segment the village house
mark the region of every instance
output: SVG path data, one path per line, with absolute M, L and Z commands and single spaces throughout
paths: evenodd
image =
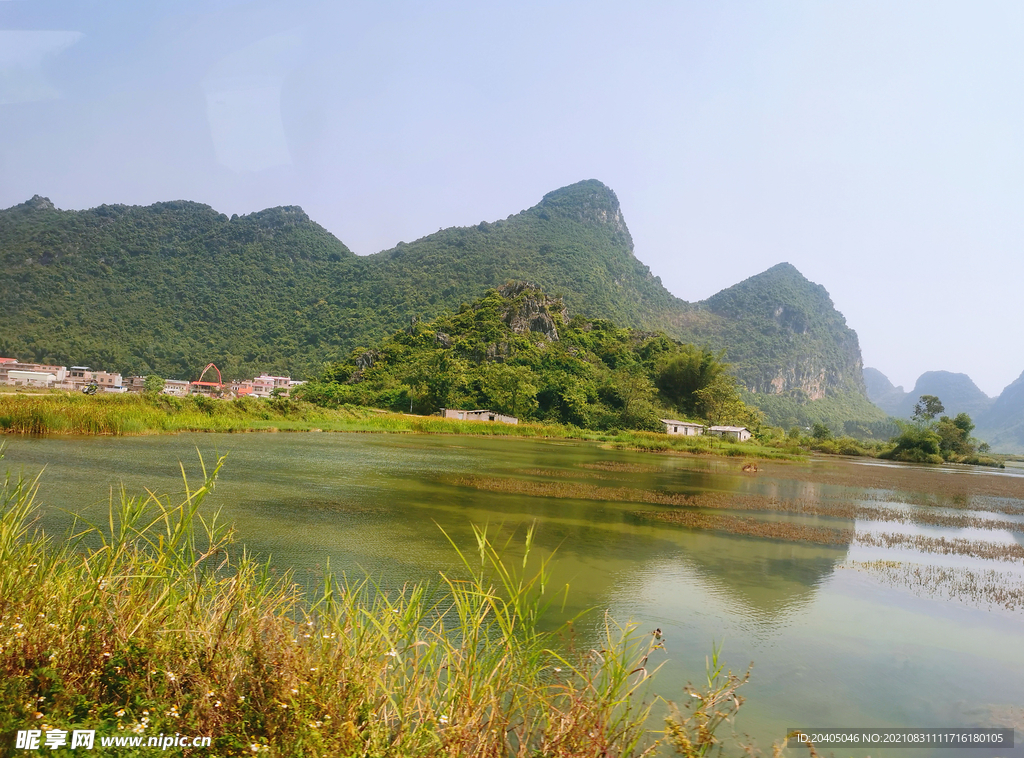
M 726 426 L 710 426 L 709 433 L 715 436 L 731 439 L 742 442 L 751 439 L 751 433 L 746 427 Z
M 252 381 L 244 380 L 237 380 L 230 383 L 231 393 L 236 397 L 254 396 L 254 385 Z
M 267 398 L 272 396 L 272 393 L 277 389 L 278 395 L 288 397 L 291 384 L 291 379 L 287 376 L 275 376 L 263 374 L 252 380 L 253 390 L 253 394 L 257 397 Z
M 146 376 L 131 376 L 124 380 L 123 385 L 128 393 L 141 393 L 144 391 L 145 387 Z
M 661 423 L 665 425 L 665 433 L 671 435 L 695 436 L 704 434 L 704 426 L 701 424 L 670 419 L 660 419 Z
M 187 380 L 166 379 L 164 387 L 161 394 L 165 394 L 180 397 L 188 396 L 191 383 Z
M 66 379 L 63 386 L 68 389 L 81 389 L 92 382 L 93 377 L 93 373 L 90 367 L 84 366 L 72 366 L 67 372 Z
M 450 409 L 441 408 L 440 415 L 444 418 L 460 420 L 495 421 L 508 424 L 518 425 L 518 418 L 501 414 L 485 409 L 468 410 Z
M 0 361 L 0 383 L 24 386 L 56 386 L 64 382 L 67 372 L 66 367 L 46 364 L 30 363 L 22 363 L 15 359 L 5 358 Z M 54 377 L 52 382 L 47 381 L 42 384 L 38 383 L 39 377 L 34 377 L 29 384 L 27 377 L 23 376 L 24 372 L 49 374 Z
M 7 372 L 7 384 L 17 386 L 45 388 L 49 388 L 53 386 L 56 380 L 55 374 L 42 371 L 21 370 L 13 369 Z
M 122 375 L 119 373 L 115 373 L 103 371 L 93 371 L 93 379 L 101 390 L 108 392 L 124 392 L 122 385 Z

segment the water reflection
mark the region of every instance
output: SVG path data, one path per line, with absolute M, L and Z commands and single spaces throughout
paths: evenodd
M 189 435 L 127 439 L 13 439 L 4 463 L 33 475 L 46 464 L 41 493 L 46 528 L 60 531 L 71 519 L 60 508 L 95 515 L 101 513 L 111 487 L 123 481 L 131 490 L 181 491 L 178 459 L 195 475 L 195 450 L 231 452 L 210 506 L 219 506 L 246 546 L 306 579 L 327 564 L 358 577 L 367 572 L 386 589 L 458 569 L 444 529 L 458 545 L 472 545 L 471 523 L 512 531 L 537 523 L 537 548 L 543 555 L 558 550 L 552 587 L 569 583 L 572 590 L 563 618 L 589 607 L 609 609 L 618 620 L 635 619 L 645 632 L 661 627 L 667 639 L 666 664 L 656 686 L 669 697 L 678 696 L 685 681 L 699 679 L 712 642 L 726 640 L 726 656 L 736 669 L 757 661 L 742 728 L 765 743 L 794 725 L 901 726 L 983 725 L 965 704 L 975 703 L 987 713 L 1024 702 L 1024 628 L 1020 614 L 991 612 L 918 595 L 906 587 L 888 586 L 871 573 L 847 569 L 852 561 L 913 560 L 935 567 L 966 565 L 959 557 L 840 544 L 810 544 L 686 528 L 641 517 L 670 505 L 486 491 L 453 483 L 457 477 L 478 476 L 518 482 L 555 482 L 673 494 L 713 492 L 811 502 L 856 497 L 856 502 L 889 507 L 842 482 L 813 481 L 818 472 L 851 464 L 765 465 L 757 476 L 740 472 L 741 461 L 659 456 L 540 441 L 379 435 L 258 435 Z M 728 511 L 745 519 L 831 527 L 851 535 L 876 528 L 874 522 L 827 516 Z M 1024 532 L 990 530 L 984 537 L 1024 545 Z M 911 533 L 952 535 L 957 531 L 938 527 L 911 527 Z M 972 568 L 991 567 L 992 561 L 971 561 Z M 885 532 L 906 527 L 885 521 Z M 918 506 L 898 506 L 909 515 Z M 985 530 L 970 529 L 972 540 Z

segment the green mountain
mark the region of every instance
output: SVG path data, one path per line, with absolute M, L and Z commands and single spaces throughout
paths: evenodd
M 28 360 L 95 365 L 132 373 L 192 378 L 211 360 L 230 378 L 267 370 L 307 377 L 325 361 L 344 360 L 354 347 L 376 342 L 417 318 L 426 320 L 451 311 L 510 280 L 528 280 L 562 299 L 573 312 L 724 349 L 739 378 L 760 405 L 775 403 L 786 418 L 804 422 L 823 413 L 834 423 L 881 414 L 865 399 L 857 339 L 822 289 L 784 263 L 695 305 L 675 298 L 633 253 L 633 243 L 613 191 L 591 179 L 547 194 L 536 206 L 502 220 L 448 229 L 370 256 L 357 256 L 297 207 L 282 207 L 230 218 L 204 205 L 179 200 L 145 207 L 103 206 L 83 211 L 60 211 L 42 197 L 0 212 L 0 294 L 6 306 L 0 353 Z
M 920 396 L 926 394 L 937 396 L 945 407 L 944 414 L 953 417 L 960 413 L 968 413 L 977 426 L 973 433 L 976 438 L 989 443 L 994 451 L 1006 453 L 1024 453 L 1024 374 L 1005 388 L 997 398 L 989 398 L 966 374 L 943 371 L 929 371 L 920 376 L 911 392 L 905 392 L 902 387 L 895 387 L 878 369 L 864 368 L 864 374 L 869 398 L 882 409 L 896 417 L 910 419 Z
M 561 299 L 548 296 L 533 284 L 518 282 L 488 290 L 482 298 L 428 322 L 417 321 L 368 348 L 356 348 L 347 359 L 325 366 L 320 376 L 297 389 L 297 394 L 317 404 L 335 406 L 347 403 L 429 413 L 441 408 L 465 409 L 484 408 L 528 420 L 541 420 L 594 429 L 628 428 L 662 431 L 661 418 L 684 415 L 717 424 L 742 424 L 757 432 L 760 414 L 740 402 L 736 383 L 711 351 L 675 341 L 662 334 L 619 327 L 608 320 L 572 316 Z
M 976 436 L 989 442 L 994 451 L 1024 454 L 1024 372 L 1016 380 L 1006 387 L 986 411 L 977 420 Z
M 865 367 L 863 373 L 867 396 L 873 403 L 890 415 L 899 416 L 902 405 L 908 395 L 901 386 L 897 387 L 879 370 L 871 367 Z

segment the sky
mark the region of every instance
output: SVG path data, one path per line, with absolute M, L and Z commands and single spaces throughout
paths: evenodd
M 1024 372 L 1024 129 L 1024 4 L 1017 2 L 704 2 L 557 2 L 317 2 L 0 0 L 0 208 L 43 194 L 63 210 L 188 198 L 239 215 L 278 205 L 298 205 L 357 253 L 368 254 L 447 228 L 502 218 L 536 204 L 546 192 L 585 179 L 599 179 L 616 192 L 640 258 L 674 295 L 695 302 L 785 260 L 825 288 L 859 336 L 864 362 L 909 391 L 924 370 L 964 371 L 991 397 Z

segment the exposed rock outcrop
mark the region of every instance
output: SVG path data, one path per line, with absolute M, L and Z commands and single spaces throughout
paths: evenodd
M 563 325 L 568 324 L 568 312 L 561 298 L 550 297 L 542 293 L 537 285 L 529 282 L 512 282 L 497 288 L 500 295 L 513 301 L 502 315 L 502 319 L 517 335 L 535 331 L 542 334 L 550 341 L 559 341 L 556 320 Z

